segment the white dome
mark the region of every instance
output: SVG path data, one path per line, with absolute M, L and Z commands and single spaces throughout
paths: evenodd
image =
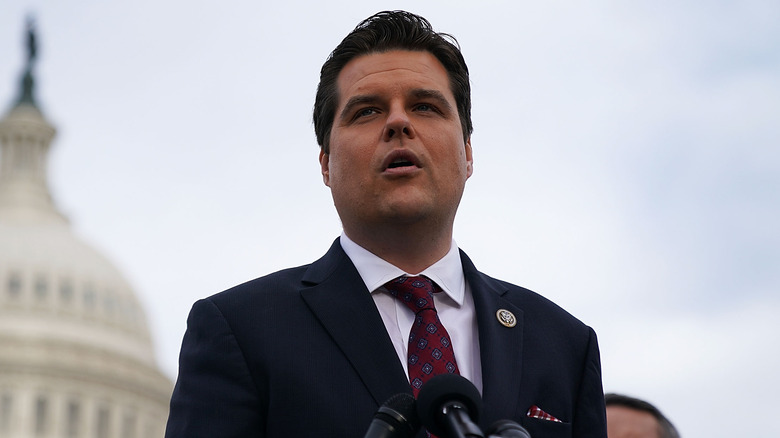
M 54 131 L 34 105 L 26 104 L 16 106 L 0 124 L 0 146 L 2 150 L 0 165 L 0 316 L 0 333 L 32 339 L 90 345 L 151 367 L 155 366 L 152 345 L 144 314 L 129 284 L 109 261 L 74 235 L 66 219 L 57 210 L 49 193 L 46 178 L 46 166 L 49 147 Z
M 20 103 L 0 123 L 0 295 L 0 438 L 64 437 L 73 438 L 151 438 L 163 435 L 172 383 L 157 368 L 145 314 L 130 285 L 112 263 L 74 234 L 67 220 L 57 209 L 50 195 L 46 179 L 46 165 L 50 143 L 55 131 L 45 120 L 34 104 Z
M 81 241 L 64 224 L 31 224 L 10 223 L 0 218 L 0 333 L 28 338 L 83 344 L 103 349 L 151 367 L 155 366 L 152 345 L 144 314 L 130 286 L 112 264 L 92 248 Z

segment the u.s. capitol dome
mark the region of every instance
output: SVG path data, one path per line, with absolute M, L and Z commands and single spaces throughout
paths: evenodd
M 34 47 L 28 53 L 27 69 L 23 77 L 20 96 L 0 121 L 0 438 L 150 438 L 163 437 L 172 383 L 157 367 L 145 313 L 130 284 L 109 260 L 75 234 L 66 217 L 60 212 L 51 196 L 47 180 L 47 159 L 55 129 L 44 117 L 33 97 L 32 66 Z

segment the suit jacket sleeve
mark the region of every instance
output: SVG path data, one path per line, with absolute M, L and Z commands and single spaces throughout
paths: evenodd
M 586 437 L 603 438 L 607 437 L 606 424 L 606 418 L 601 373 L 600 356 L 596 334 L 593 329 L 589 328 L 589 339 L 586 358 L 581 381 L 573 425 L 573 437 Z
M 179 376 L 173 392 L 165 438 L 262 437 L 265 429 L 256 385 L 251 376 L 247 363 L 230 326 L 216 305 L 209 298 L 195 303 L 189 316 L 181 350 Z

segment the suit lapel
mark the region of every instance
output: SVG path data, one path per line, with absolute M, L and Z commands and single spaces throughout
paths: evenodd
M 303 278 L 304 286 L 301 290 L 301 296 L 352 365 L 354 369 L 379 406 L 393 395 L 404 392 L 411 393 L 408 381 L 391 342 L 375 304 L 353 264 L 346 255 L 337 239 L 324 257 L 312 264 Z
M 359 274 L 336 240 L 326 255 L 311 265 L 304 276 L 301 296 L 350 363 L 376 403 L 380 405 L 393 395 L 404 392 L 411 393 L 407 378 L 399 361 L 377 309 Z M 501 283 L 479 272 L 465 254 L 461 252 L 464 273 L 473 295 L 477 317 L 482 370 L 484 413 L 481 423 L 486 426 L 499 419 L 514 418 L 520 391 L 523 338 L 523 311 L 504 297 L 508 290 Z M 496 312 L 501 309 L 509 310 L 516 318 L 518 323 L 510 329 L 498 321 Z
M 523 311 L 503 297 L 508 289 L 497 281 L 479 272 L 465 254 L 461 251 L 461 257 L 466 278 L 472 292 L 476 309 L 482 370 L 484 412 L 488 415 L 482 419 L 483 424 L 488 425 L 499 419 L 514 418 L 520 393 L 523 339 Z M 508 310 L 516 317 L 516 326 L 509 328 L 500 323 L 496 313 L 501 309 Z

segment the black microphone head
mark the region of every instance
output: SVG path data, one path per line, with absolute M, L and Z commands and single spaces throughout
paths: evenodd
M 482 407 L 482 399 L 477 389 L 468 379 L 456 374 L 440 374 L 432 378 L 421 387 L 417 400 L 417 410 L 420 418 L 427 430 L 436 435 L 441 436 L 446 434 L 444 428 L 444 417 L 443 408 L 454 403 L 460 404 L 467 412 L 473 422 L 478 423 Z
M 499 420 L 491 426 L 486 434 L 489 437 L 514 438 L 531 438 L 530 433 L 523 427 L 517 423 L 510 420 Z
M 399 393 L 389 398 L 377 411 L 374 416 L 375 419 L 379 419 L 399 433 L 393 433 L 392 437 L 405 438 L 411 438 L 417 433 L 421 426 L 421 422 L 417 413 L 415 398 L 411 394 L 405 393 Z

